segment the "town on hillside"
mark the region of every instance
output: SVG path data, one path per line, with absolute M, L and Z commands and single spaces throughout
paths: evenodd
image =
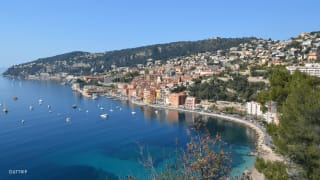
M 136 64 L 131 67 L 118 67 L 115 63 L 101 74 L 92 69 L 91 75 L 77 75 L 67 72 L 51 73 L 54 65 L 48 64 L 44 64 L 46 71 L 35 74 L 25 74 L 26 78 L 31 79 L 45 79 L 58 80 L 72 83 L 72 89 L 79 92 L 84 96 L 90 98 L 94 98 L 99 94 L 104 94 L 130 100 L 136 103 L 150 104 L 198 111 L 211 112 L 225 112 L 229 114 L 250 115 L 257 117 L 269 123 L 278 123 L 276 104 L 273 102 L 266 103 L 267 111 L 262 111 L 260 104 L 256 102 L 256 93 L 268 87 L 268 78 L 274 66 L 284 66 L 292 73 L 296 70 L 320 77 L 320 36 L 320 32 L 313 32 L 309 33 L 302 33 L 287 40 L 280 41 L 276 41 L 269 39 L 253 39 L 246 43 L 242 43 L 237 46 L 226 49 L 198 53 L 191 55 L 165 59 L 146 59 L 145 64 Z M 103 53 L 87 53 L 78 57 L 93 59 L 103 55 Z M 83 62 L 76 62 L 71 67 L 80 68 L 87 68 L 91 65 Z M 16 65 L 19 66 L 33 66 L 35 62 L 30 64 Z

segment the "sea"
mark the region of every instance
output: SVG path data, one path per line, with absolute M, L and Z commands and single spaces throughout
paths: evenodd
M 0 180 L 19 180 L 23 179 L 34 180 L 41 179 L 52 180 L 56 179 L 63 180 L 87 180 L 124 179 L 128 176 L 132 176 L 146 180 L 151 171 L 143 166 L 145 156 L 152 157 L 153 165 L 156 169 L 162 167 L 176 157 L 176 150 L 184 148 L 191 138 L 190 129 L 194 129 L 194 122 L 200 120 L 206 122 L 206 128 L 213 134 L 220 133 L 232 158 L 232 176 L 238 176 L 246 169 L 251 168 L 256 158 L 247 154 L 255 149 L 256 136 L 254 131 L 241 125 L 228 121 L 186 112 L 179 112 L 175 110 L 157 109 L 147 106 L 138 106 L 129 102 L 105 97 L 100 97 L 96 100 L 85 98 L 71 90 L 70 85 L 63 85 L 59 82 L 12 79 L 0 76 Z M 109 114 L 107 118 L 101 118 L 100 114 Z M 8 109 L 6 114 L 2 109 Z

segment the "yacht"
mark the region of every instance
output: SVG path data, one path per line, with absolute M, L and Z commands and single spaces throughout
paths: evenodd
M 66 123 L 70 123 L 71 122 L 71 118 L 69 117 L 66 118 Z
M 39 105 L 41 105 L 43 102 L 43 100 L 41 99 L 38 100 Z
M 77 107 L 76 103 L 75 105 L 74 103 L 72 106 L 73 109 L 76 109 Z
M 100 117 L 104 119 L 108 118 L 108 114 L 101 114 Z

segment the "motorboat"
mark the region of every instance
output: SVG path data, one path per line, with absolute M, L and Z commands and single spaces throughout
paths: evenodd
M 71 118 L 69 117 L 66 118 L 66 123 L 70 123 L 71 122 Z
M 108 118 L 108 114 L 101 114 L 100 117 L 104 119 Z

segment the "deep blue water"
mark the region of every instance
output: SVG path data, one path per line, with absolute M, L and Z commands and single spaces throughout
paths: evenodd
M 161 167 L 164 163 L 173 158 L 176 147 L 176 139 L 178 139 L 178 146 L 183 147 L 188 141 L 187 129 L 191 128 L 195 119 L 207 119 L 209 130 L 215 133 L 219 132 L 232 151 L 233 175 L 241 172 L 247 167 L 251 167 L 255 158 L 247 156 L 248 152 L 254 148 L 255 136 L 253 131 L 240 125 L 226 121 L 200 116 L 196 114 L 179 112 L 171 110 L 160 110 L 157 115 L 154 108 L 134 105 L 124 101 L 108 99 L 101 97 L 97 100 L 86 99 L 71 91 L 70 86 L 64 86 L 58 83 L 43 81 L 13 80 L 0 77 L 0 101 L 1 105 L 0 120 L 0 179 L 57 179 L 61 180 L 68 179 L 106 179 L 106 175 L 110 179 L 115 179 L 129 175 L 134 175 L 141 179 L 148 173 L 139 162 L 139 147 L 143 145 L 152 156 L 156 167 Z M 102 119 L 99 115 L 103 113 L 109 113 L 109 119 Z M 11 170 L 25 170 L 15 175 Z M 2 112 L 3 107 L 9 110 L 7 114 Z M 42 106 L 38 102 L 39 98 L 43 100 Z M 65 122 L 67 117 L 71 119 L 70 123 Z M 71 108 L 73 104 L 78 105 L 76 109 Z M 12 96 L 17 96 L 18 100 L 13 100 Z M 31 112 L 28 106 L 34 106 Z M 98 108 L 104 106 L 104 111 Z M 136 114 L 132 115 L 133 110 Z

